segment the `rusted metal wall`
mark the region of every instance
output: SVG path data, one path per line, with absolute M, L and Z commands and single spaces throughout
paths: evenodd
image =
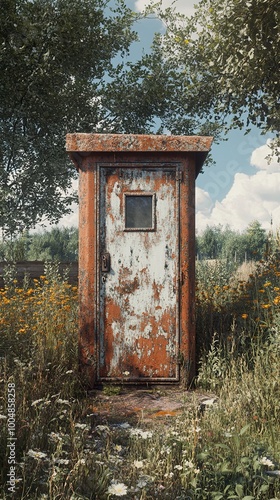
M 81 365 L 91 386 L 100 381 L 109 380 L 165 382 L 176 381 L 187 383 L 194 375 L 195 349 L 195 279 L 194 275 L 195 253 L 195 208 L 194 203 L 195 179 L 211 144 L 211 138 L 195 138 L 164 136 L 126 136 L 86 134 L 75 134 L 67 136 L 67 148 L 80 173 L 80 184 L 79 188 L 80 208 L 79 230 L 80 238 L 79 261 L 80 319 L 80 357 Z M 125 228 L 125 196 L 129 194 L 152 194 L 155 205 L 155 225 L 149 230 L 132 230 Z M 101 256 L 108 251 L 111 257 L 110 271 L 102 272 Z

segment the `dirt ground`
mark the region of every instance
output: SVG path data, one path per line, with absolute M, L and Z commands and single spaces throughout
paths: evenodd
M 120 394 L 115 394 L 109 395 L 107 391 L 98 390 L 94 391 L 90 394 L 91 398 L 90 408 L 93 417 L 96 423 L 109 424 L 127 421 L 135 424 L 140 420 L 144 422 L 154 421 L 156 419 L 169 419 L 188 409 L 196 407 L 201 411 L 206 404 L 212 404 L 216 399 L 215 395 L 203 393 L 195 391 L 189 391 L 185 389 L 170 387 L 155 387 L 151 389 L 129 388 L 130 387 L 121 389 Z

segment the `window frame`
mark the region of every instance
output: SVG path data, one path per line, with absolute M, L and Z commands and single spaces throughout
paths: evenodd
M 139 191 L 135 192 L 131 191 L 129 192 L 125 192 L 124 195 L 123 211 L 124 229 L 125 232 L 152 232 L 156 231 L 156 193 L 154 192 Z M 152 200 L 152 223 L 151 227 L 126 227 L 126 220 L 127 210 L 126 199 L 129 197 L 139 197 L 150 197 Z

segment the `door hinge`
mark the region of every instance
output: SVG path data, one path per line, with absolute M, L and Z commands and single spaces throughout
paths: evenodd
M 181 182 L 183 179 L 183 172 L 181 170 L 177 170 L 176 173 L 176 180 Z

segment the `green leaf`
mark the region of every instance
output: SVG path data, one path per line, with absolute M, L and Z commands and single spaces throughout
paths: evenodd
M 267 491 L 268 491 L 269 487 L 269 485 L 267 484 L 263 484 L 260 488 L 260 489 L 259 491 L 263 493 Z
M 242 485 L 241 484 L 237 484 L 235 488 L 235 490 L 239 498 L 242 498 L 243 496 L 243 494 L 244 490 Z
M 221 448 L 226 450 L 231 451 L 231 448 L 227 445 L 223 443 L 218 443 L 214 445 L 216 448 Z
M 226 461 L 224 461 L 223 463 L 222 461 L 220 468 L 220 472 L 226 473 L 231 472 L 231 470 L 229 466 L 230 466 L 230 463 Z
M 250 424 L 246 424 L 241 430 L 239 434 L 241 436 L 245 434 L 250 427 Z
M 209 457 L 209 453 L 205 452 L 202 452 L 197 455 L 197 459 L 200 460 L 204 461 L 205 460 Z

